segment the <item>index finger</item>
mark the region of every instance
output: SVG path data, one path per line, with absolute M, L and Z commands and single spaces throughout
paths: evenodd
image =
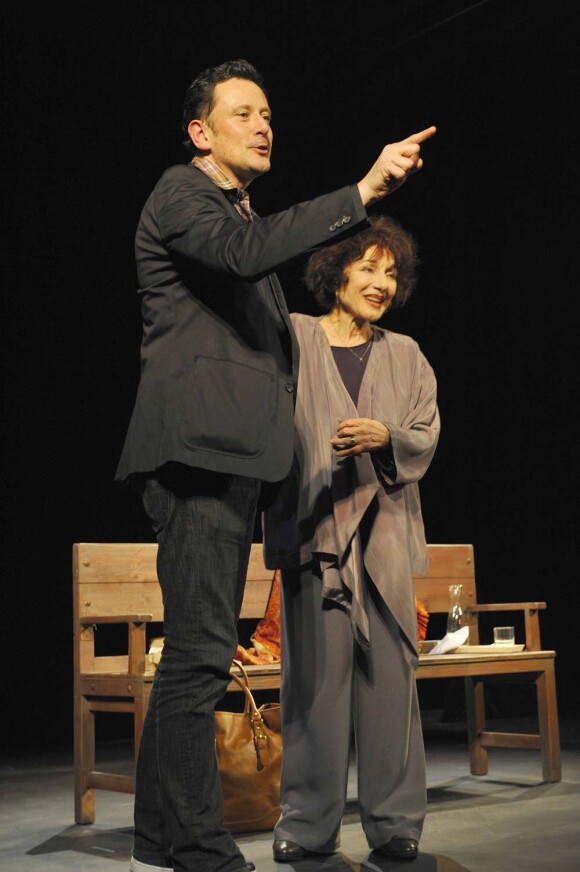
M 408 137 L 405 141 L 409 141 L 414 143 L 419 144 L 425 141 L 430 138 L 435 134 L 437 129 L 435 126 L 432 126 L 427 128 L 420 132 L 414 134 Z

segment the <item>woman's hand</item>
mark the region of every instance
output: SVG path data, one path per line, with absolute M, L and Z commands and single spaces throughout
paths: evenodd
M 336 451 L 336 455 L 340 457 L 354 456 L 365 452 L 378 451 L 385 448 L 390 439 L 390 433 L 388 428 L 380 422 L 372 419 L 362 418 L 342 420 L 337 429 L 337 435 L 330 440 Z

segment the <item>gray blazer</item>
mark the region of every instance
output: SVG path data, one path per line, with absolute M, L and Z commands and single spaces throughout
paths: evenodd
M 293 447 L 293 412 L 298 360 L 298 348 L 278 279 L 273 271 L 282 264 L 329 241 L 367 220 L 366 213 L 354 185 L 251 223 L 244 222 L 227 197 L 204 173 L 189 164 L 168 168 L 145 204 L 136 234 L 136 257 L 143 321 L 140 384 L 116 478 L 123 481 L 132 473 L 151 473 L 168 461 L 271 481 L 281 480 L 290 469 Z

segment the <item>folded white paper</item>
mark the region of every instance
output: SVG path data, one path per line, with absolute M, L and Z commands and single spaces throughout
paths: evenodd
M 436 644 L 428 653 L 430 655 L 449 653 L 454 651 L 466 642 L 469 634 L 469 627 L 462 627 L 459 630 L 446 634 L 443 639 Z

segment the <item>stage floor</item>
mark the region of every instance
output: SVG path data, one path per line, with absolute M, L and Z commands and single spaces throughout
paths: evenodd
M 355 770 L 351 767 L 348 807 L 343 824 L 341 852 L 328 858 L 276 865 L 271 856 L 271 832 L 237 837 L 244 855 L 255 862 L 258 872 L 377 872 L 392 872 L 403 868 L 418 872 L 579 872 L 580 860 L 580 716 L 568 715 L 561 722 L 563 779 L 559 784 L 542 784 L 539 752 L 502 750 L 490 751 L 489 775 L 479 778 L 470 776 L 462 724 L 441 726 L 426 724 L 425 735 L 428 763 L 429 810 L 417 861 L 411 863 L 367 862 L 368 849 L 357 815 Z M 115 872 L 128 869 L 132 840 L 132 796 L 97 791 L 97 818 L 94 826 L 76 826 L 73 822 L 72 754 L 67 750 L 47 753 L 14 755 L 1 761 L 0 867 L 7 872 Z M 106 745 L 101 757 L 120 771 L 127 768 L 128 746 L 119 743 Z M 512 720 L 493 722 L 496 729 L 517 730 L 519 725 Z

